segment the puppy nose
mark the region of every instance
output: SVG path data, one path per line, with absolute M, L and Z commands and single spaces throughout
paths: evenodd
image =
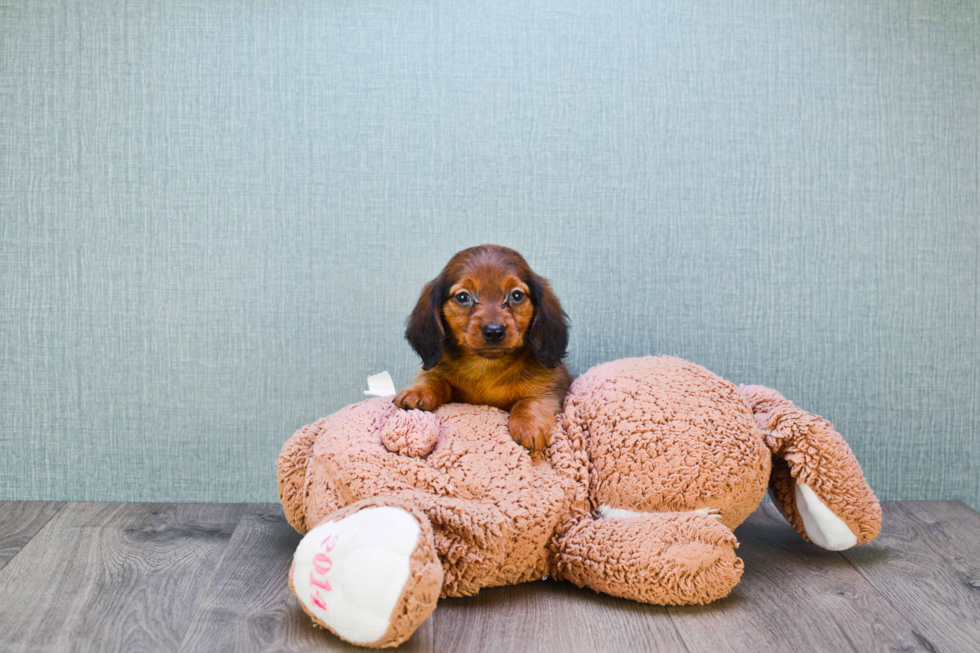
M 504 339 L 506 331 L 506 327 L 504 325 L 497 323 L 490 323 L 483 326 L 481 330 L 484 338 L 487 342 L 493 344 L 498 343 Z

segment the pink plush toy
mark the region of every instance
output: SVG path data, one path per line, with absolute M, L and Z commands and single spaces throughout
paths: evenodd
M 479 589 L 552 577 L 620 597 L 655 604 L 701 604 L 726 596 L 739 580 L 743 567 L 732 531 L 757 507 L 768 487 L 777 506 L 803 538 L 830 550 L 846 549 L 877 537 L 881 510 L 849 447 L 827 421 L 799 409 L 774 391 L 758 386 L 737 387 L 696 365 L 670 356 L 613 361 L 593 368 L 573 382 L 546 452 L 533 458 L 509 437 L 506 412 L 490 407 L 448 403 L 433 413 L 397 409 L 389 397 L 366 400 L 301 429 L 286 443 L 278 462 L 280 497 L 290 523 L 305 536 L 296 550 L 289 581 L 305 611 L 319 624 L 354 644 L 384 648 L 406 641 L 433 610 L 439 597 L 474 595 Z

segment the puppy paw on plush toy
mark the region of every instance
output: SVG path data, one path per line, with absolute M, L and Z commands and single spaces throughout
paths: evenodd
M 743 570 L 733 530 L 757 508 L 766 491 L 802 538 L 829 550 L 842 550 L 874 539 L 880 528 L 880 507 L 848 445 L 827 421 L 800 409 L 774 391 L 760 386 L 735 386 L 699 366 L 673 357 L 646 357 L 610 362 L 593 368 L 572 383 L 546 450 L 532 456 L 508 434 L 508 414 L 499 408 L 449 403 L 432 412 L 398 409 L 388 396 L 357 403 L 298 431 L 284 446 L 278 464 L 280 498 L 290 523 L 303 534 L 288 579 L 304 610 L 319 624 L 351 643 L 372 647 L 393 647 L 409 638 L 444 597 L 473 595 L 482 588 L 552 578 L 632 600 L 661 605 L 705 604 L 730 594 Z

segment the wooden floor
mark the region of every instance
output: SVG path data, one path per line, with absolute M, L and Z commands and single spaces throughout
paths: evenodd
M 770 505 L 764 505 L 737 531 L 746 570 L 732 596 L 711 606 L 678 608 L 649 606 L 600 595 L 564 583 L 542 582 L 482 591 L 476 598 L 443 600 L 433 615 L 399 651 L 730 651 L 794 653 L 798 651 L 980 651 L 980 515 L 960 502 L 885 504 L 883 534 L 873 543 L 839 554 L 802 542 Z M 206 504 L 120 504 L 0 502 L 0 651 L 315 651 L 358 650 L 313 627 L 287 586 L 286 575 L 299 536 L 288 526 L 278 505 Z

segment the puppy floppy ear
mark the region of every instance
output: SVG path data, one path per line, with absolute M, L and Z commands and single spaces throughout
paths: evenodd
M 526 342 L 541 363 L 549 368 L 555 368 L 559 366 L 566 354 L 568 335 L 567 316 L 563 310 L 557 297 L 552 290 L 547 280 L 532 273 L 528 281 L 529 295 L 535 307 L 535 314 L 526 336 Z
M 414 309 L 407 321 L 405 336 L 412 347 L 422 359 L 424 370 L 429 370 L 437 364 L 442 356 L 445 331 L 440 314 L 440 310 L 445 298 L 445 285 L 441 276 L 425 285 Z

